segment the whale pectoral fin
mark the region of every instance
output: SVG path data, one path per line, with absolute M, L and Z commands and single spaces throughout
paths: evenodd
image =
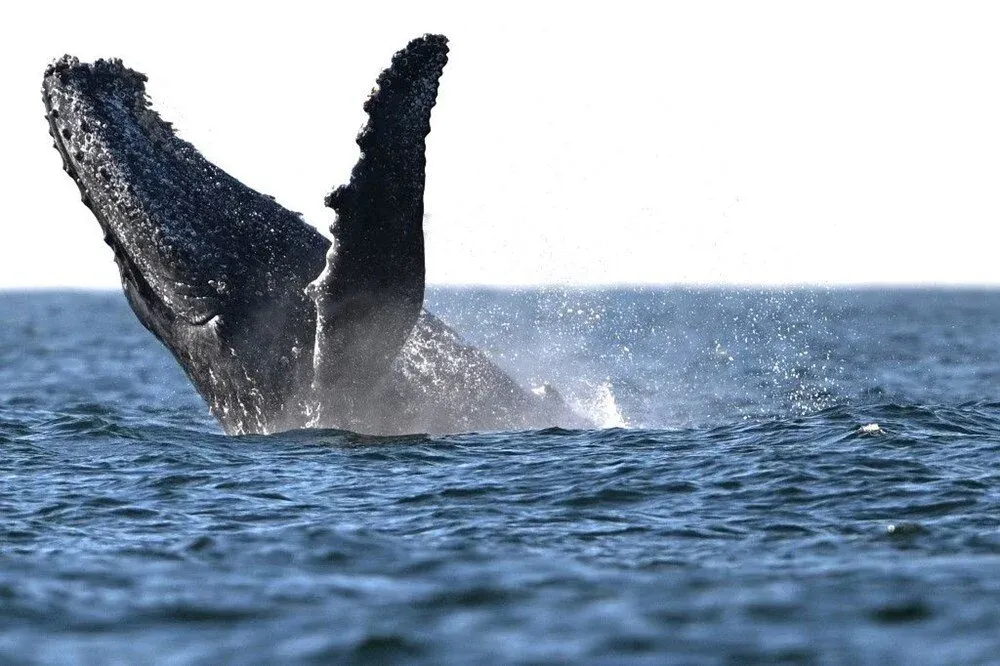
M 404 49 L 394 55 L 391 66 L 378 77 L 375 88 L 363 107 L 370 119 L 356 139 L 362 154 L 352 172 L 350 182 L 335 189 L 326 199 L 326 205 L 337 212 L 337 220 L 332 229 L 338 248 L 330 279 L 350 281 L 355 289 L 380 291 L 393 284 L 423 295 L 424 261 L 422 224 L 425 171 L 425 138 L 430 131 L 430 115 L 436 99 L 439 78 L 447 61 L 447 42 L 444 36 L 428 36 L 414 40 Z
M 424 292 L 423 198 L 425 177 L 425 138 L 430 130 L 430 114 L 436 100 L 439 78 L 447 61 L 447 40 L 442 36 L 424 35 L 393 56 L 391 66 L 379 75 L 376 86 L 364 107 L 370 118 L 356 140 L 362 151 L 348 184 L 336 188 L 325 201 L 338 215 L 332 230 L 335 241 L 328 254 L 326 270 L 310 285 L 319 320 L 316 343 L 317 381 L 320 385 L 340 384 L 344 378 L 353 376 L 369 382 L 385 370 L 407 338 L 420 313 Z

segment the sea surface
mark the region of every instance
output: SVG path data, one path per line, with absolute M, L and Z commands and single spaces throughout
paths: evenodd
M 380 438 L 333 430 L 225 437 L 169 353 L 140 326 L 119 292 L 0 293 L 0 663 L 653 663 L 1000 663 L 1000 292 L 931 290 L 433 290 L 428 293 L 428 306 L 527 385 L 550 382 L 604 427 L 586 431 L 549 430 Z

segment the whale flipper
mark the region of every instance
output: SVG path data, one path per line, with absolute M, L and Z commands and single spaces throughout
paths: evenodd
M 369 403 L 368 396 L 379 387 L 378 378 L 383 377 L 416 323 L 423 303 L 425 273 L 423 227 L 423 199 L 425 175 L 425 139 L 430 130 L 430 114 L 436 100 L 439 78 L 447 61 L 447 39 L 441 35 L 428 35 L 414 40 L 394 55 L 390 67 L 382 72 L 364 107 L 369 120 L 356 139 L 362 155 L 353 169 L 349 183 L 338 187 L 326 197 L 326 205 L 338 213 L 331 230 L 335 239 L 328 252 L 326 269 L 309 287 L 317 308 L 314 386 L 323 393 L 343 396 L 346 402 L 334 408 L 341 413 L 357 411 L 352 403 Z

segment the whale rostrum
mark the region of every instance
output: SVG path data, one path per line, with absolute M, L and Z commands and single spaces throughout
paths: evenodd
M 113 59 L 86 64 L 66 55 L 44 72 L 43 95 L 50 131 L 67 172 L 79 186 L 83 202 L 95 215 L 115 256 L 127 300 L 141 323 L 169 348 L 228 434 L 269 433 L 304 427 L 334 427 L 376 434 L 514 429 L 552 426 L 583 427 L 589 423 L 569 409 L 555 391 L 527 392 L 480 350 L 465 344 L 455 332 L 423 308 L 425 277 L 423 226 L 425 142 L 448 49 L 444 36 L 425 35 L 395 54 L 364 106 L 369 119 L 356 140 L 362 152 L 348 183 L 335 189 L 325 201 L 336 213 L 331 242 L 294 213 L 238 181 L 207 160 L 151 108 L 145 92 L 146 77 Z

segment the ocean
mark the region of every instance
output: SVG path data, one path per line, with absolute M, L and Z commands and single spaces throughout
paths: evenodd
M 439 288 L 428 291 L 428 307 L 529 386 L 550 382 L 602 428 L 380 437 L 330 430 L 227 438 L 168 352 L 142 328 L 118 292 L 5 292 L 0 300 L 0 663 L 403 663 L 436 664 L 513 663 L 1000 663 L 1000 291 L 933 289 L 554 289 L 517 291 Z

